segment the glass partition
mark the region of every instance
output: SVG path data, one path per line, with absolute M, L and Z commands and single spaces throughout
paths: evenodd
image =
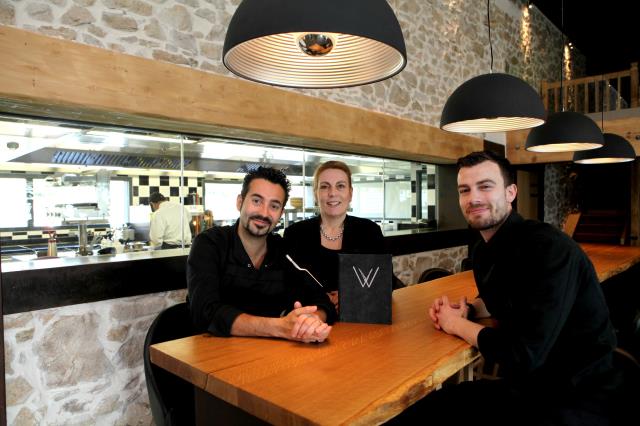
M 231 224 L 237 219 L 236 200 L 245 173 L 263 164 L 284 170 L 293 185 L 279 229 L 317 213 L 312 186 L 313 174 L 318 165 L 329 160 L 339 160 L 348 164 L 352 172 L 354 193 L 349 213 L 377 221 L 385 231 L 424 226 L 435 226 L 436 200 L 436 166 L 400 160 L 274 145 L 251 141 L 226 139 L 207 135 L 181 134 L 17 117 L 0 117 L 0 196 L 4 205 L 0 228 L 3 257 L 6 251 L 32 250 L 39 253 L 46 248 L 49 235 L 54 231 L 60 243 L 76 251 L 80 222 L 88 226 L 93 253 L 112 244 L 121 248 L 132 242 L 143 248 L 148 236 L 151 213 L 148 197 L 157 191 L 171 201 L 183 204 L 187 209 L 193 235 L 212 226 Z

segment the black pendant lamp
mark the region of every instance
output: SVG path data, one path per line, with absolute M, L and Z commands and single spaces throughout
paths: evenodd
M 223 63 L 234 74 L 253 81 L 279 86 L 303 88 L 327 88 L 346 87 L 367 84 L 386 79 L 400 73 L 407 63 L 406 49 L 402 32 L 394 12 L 385 0 L 326 0 L 319 2 L 304 0 L 244 0 L 238 7 L 229 24 L 223 50 Z
M 590 150 L 601 147 L 604 143 L 604 141 L 601 130 L 593 120 L 584 114 L 568 111 L 565 111 L 552 114 L 548 117 L 545 124 L 531 130 L 526 140 L 526 150 L 536 152 L 558 152 Z
M 604 144 L 602 133 L 594 121 L 582 114 L 576 112 L 564 111 L 563 92 L 564 32 L 563 5 L 562 1 L 561 6 L 561 25 L 562 43 L 560 69 L 560 105 L 562 105 L 562 111 L 549 115 L 545 124 L 530 131 L 525 143 L 525 149 L 529 151 L 546 153 L 553 152 L 579 151 L 596 149 Z
M 608 133 L 604 133 L 604 145 L 600 148 L 591 150 L 575 152 L 573 158 L 574 162 L 582 164 L 604 164 L 634 161 L 636 157 L 635 151 L 632 145 L 624 138 L 616 134 Z
M 527 83 L 517 77 L 502 73 L 494 73 L 486 74 L 475 77 L 465 82 L 454 91 L 445 103 L 441 116 L 440 127 L 448 131 L 464 133 L 482 133 L 499 132 L 530 128 L 543 124 L 545 115 L 544 107 L 540 98 L 535 90 Z M 489 0 L 487 0 L 487 16 L 491 57 L 491 72 L 493 68 L 493 54 L 492 50 Z

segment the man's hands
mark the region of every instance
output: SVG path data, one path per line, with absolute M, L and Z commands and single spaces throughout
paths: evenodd
M 462 318 L 466 319 L 468 315 L 467 297 L 462 297 L 458 303 L 451 303 L 446 295 L 442 297 L 435 299 L 432 305 L 429 309 L 429 314 L 433 322 L 436 329 L 444 331 L 449 334 L 456 334 L 454 329 L 456 321 Z
M 308 343 L 311 342 L 323 342 L 328 336 L 332 328 L 322 320 L 318 314 L 316 306 L 303 306 L 297 300 L 294 304 L 294 309 L 287 315 L 281 318 L 282 322 L 283 333 L 282 337 L 292 340 Z

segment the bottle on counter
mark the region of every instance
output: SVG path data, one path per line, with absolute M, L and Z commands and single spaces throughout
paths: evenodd
M 56 235 L 55 231 L 46 231 L 50 234 L 49 235 L 47 250 L 47 256 L 50 257 L 57 257 L 57 242 Z

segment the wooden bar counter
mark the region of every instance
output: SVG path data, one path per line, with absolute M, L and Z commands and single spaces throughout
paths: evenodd
M 446 293 L 454 301 L 464 295 L 471 299 L 477 294 L 472 272 L 468 271 L 393 292 L 393 325 L 379 325 L 340 323 L 336 324 L 327 342 L 320 344 L 302 344 L 281 340 L 257 338 L 222 338 L 200 335 L 158 344 L 151 347 L 151 361 L 186 380 L 205 392 L 272 424 L 323 424 L 330 425 L 382 423 L 398 414 L 405 408 L 424 396 L 456 372 L 470 365 L 478 356 L 477 350 L 460 339 L 435 330 L 426 312 L 434 298 Z M 640 247 L 627 247 L 596 244 L 582 244 L 583 248 L 591 259 L 601 282 L 629 268 L 640 261 Z

